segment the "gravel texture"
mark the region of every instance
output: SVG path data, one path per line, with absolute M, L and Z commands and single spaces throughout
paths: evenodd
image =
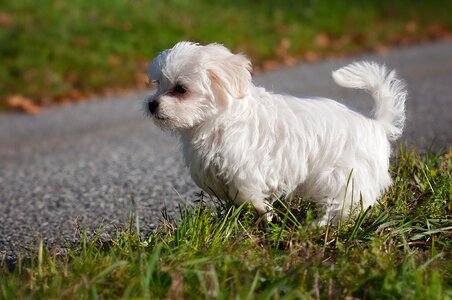
M 76 243 L 79 236 L 78 225 L 92 232 L 102 224 L 106 228 L 127 224 L 131 212 L 138 212 L 141 229 L 148 231 L 159 226 L 163 207 L 173 214 L 180 203 L 193 203 L 199 190 L 192 182 L 182 163 L 175 138 L 160 131 L 139 109 L 146 93 L 108 98 L 47 109 L 37 115 L 6 113 L 0 114 L 0 254 L 12 260 L 18 254 L 27 252 L 35 246 L 38 239 L 42 238 L 47 245 L 57 248 L 68 243 Z M 353 91 L 337 87 L 331 77 L 330 72 L 354 60 L 372 60 L 385 63 L 389 68 L 396 68 L 401 77 L 406 80 L 409 92 L 407 122 L 403 140 L 423 150 L 431 147 L 435 150 L 452 145 L 452 41 L 392 50 L 384 55 L 366 54 L 358 57 L 305 64 L 256 76 L 255 83 L 276 91 L 301 96 L 323 96 L 337 99 L 367 114 L 373 105 L 370 97 L 361 91 Z

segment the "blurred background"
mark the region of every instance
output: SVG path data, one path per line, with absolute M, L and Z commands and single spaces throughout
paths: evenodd
M 0 110 L 16 109 L 33 113 L 38 111 L 42 106 L 79 100 L 97 95 L 107 95 L 145 88 L 147 84 L 146 68 L 149 61 L 156 53 L 173 45 L 179 40 L 189 40 L 204 43 L 216 42 L 223 43 L 233 51 L 246 52 L 253 61 L 255 72 L 274 69 L 286 65 L 367 51 L 385 52 L 390 47 L 452 37 L 452 0 L 413 1 L 409 0 L 369 0 L 365 1 L 299 0 L 274 1 L 266 0 L 239 1 L 235 0 L 176 0 L 164 1 L 142 0 L 19 0 L 0 0 Z

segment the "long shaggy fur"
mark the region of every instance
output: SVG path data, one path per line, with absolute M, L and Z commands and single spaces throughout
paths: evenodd
M 160 53 L 151 65 L 151 77 L 159 83 L 156 93 L 145 101 L 145 108 L 153 106 L 151 114 L 157 125 L 175 132 L 180 138 L 184 159 L 195 182 L 209 194 L 222 198 L 234 199 L 238 204 L 249 200 L 261 215 L 270 211 L 272 194 L 290 194 L 297 193 L 313 201 L 324 214 L 319 221 L 323 224 L 343 218 L 360 202 L 366 207 L 374 204 L 391 183 L 389 172 L 390 140 L 395 140 L 401 135 L 405 118 L 404 105 L 406 94 L 403 83 L 397 78 L 394 72 L 387 72 L 384 66 L 366 62 L 355 63 L 333 72 L 333 77 L 340 86 L 369 90 L 375 101 L 375 108 L 370 119 L 333 100 L 320 98 L 310 99 L 274 94 L 252 84 L 249 60 L 241 54 L 235 55 L 221 45 L 215 44 L 204 46 L 183 41 L 173 48 Z M 175 93 L 177 85 L 182 85 L 187 92 Z

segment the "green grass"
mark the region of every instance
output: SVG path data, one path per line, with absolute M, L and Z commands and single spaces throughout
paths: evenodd
M 72 1 L 56 0 L 0 0 L 0 109 L 6 107 L 6 99 L 13 95 L 20 95 L 42 105 L 69 98 L 78 98 L 88 96 L 92 93 L 102 93 L 140 87 L 146 82 L 144 71 L 148 62 L 155 54 L 181 40 L 223 43 L 235 51 L 243 51 L 249 54 L 256 65 L 261 66 L 269 62 L 291 63 L 295 60 L 371 50 L 386 45 L 394 45 L 439 38 L 452 29 L 452 2 L 447 0 L 418 1 L 400 0 L 389 1 L 371 0 L 366 1 L 298 0 L 287 1 L 189 0 L 155 1 L 147 0 L 76 0 Z
M 452 246 L 451 242 L 452 222 L 452 179 L 451 175 L 452 153 L 419 155 L 414 151 L 401 151 L 393 169 L 394 185 L 374 208 L 360 212 L 354 219 L 338 227 L 317 228 L 314 224 L 315 212 L 309 204 L 295 200 L 290 203 L 276 205 L 278 220 L 263 228 L 257 224 L 254 212 L 247 206 L 235 207 L 220 203 L 210 208 L 202 203 L 193 208 L 181 209 L 180 220 L 175 223 L 165 217 L 159 231 L 146 236 L 137 234 L 137 224 L 130 224 L 119 230 L 109 239 L 101 239 L 102 231 L 90 239 L 83 233 L 79 246 L 66 252 L 55 253 L 47 250 L 41 243 L 31 258 L 18 260 L 12 271 L 3 260 L 0 264 L 0 298 L 7 299 L 89 299 L 109 298 L 176 299 L 342 299 L 349 297 L 364 299 L 450 299 L 452 295 Z

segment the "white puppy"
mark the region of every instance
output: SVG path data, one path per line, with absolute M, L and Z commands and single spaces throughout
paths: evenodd
M 180 138 L 184 159 L 194 180 L 203 190 L 221 199 L 232 199 L 238 204 L 249 201 L 261 215 L 271 211 L 272 193 L 279 195 L 297 193 L 314 202 L 323 213 L 320 224 L 344 218 L 361 200 L 364 207 L 372 206 L 391 183 L 389 171 L 390 141 L 396 140 L 402 133 L 405 118 L 404 105 L 406 94 L 403 83 L 397 78 L 394 72 L 387 72 L 383 66 L 367 62 L 355 63 L 333 72 L 335 82 L 344 87 L 369 90 L 375 101 L 375 107 L 370 118 L 364 116 L 335 101 L 327 99 L 302 99 L 290 96 L 274 94 L 254 85 L 251 80 L 251 63 L 244 55 L 231 53 L 227 48 L 218 44 L 200 45 L 188 42 L 179 42 L 174 47 L 160 53 L 153 61 L 150 68 L 150 76 L 158 85 L 156 92 L 145 101 L 145 109 L 153 118 L 156 124 L 177 134 Z

